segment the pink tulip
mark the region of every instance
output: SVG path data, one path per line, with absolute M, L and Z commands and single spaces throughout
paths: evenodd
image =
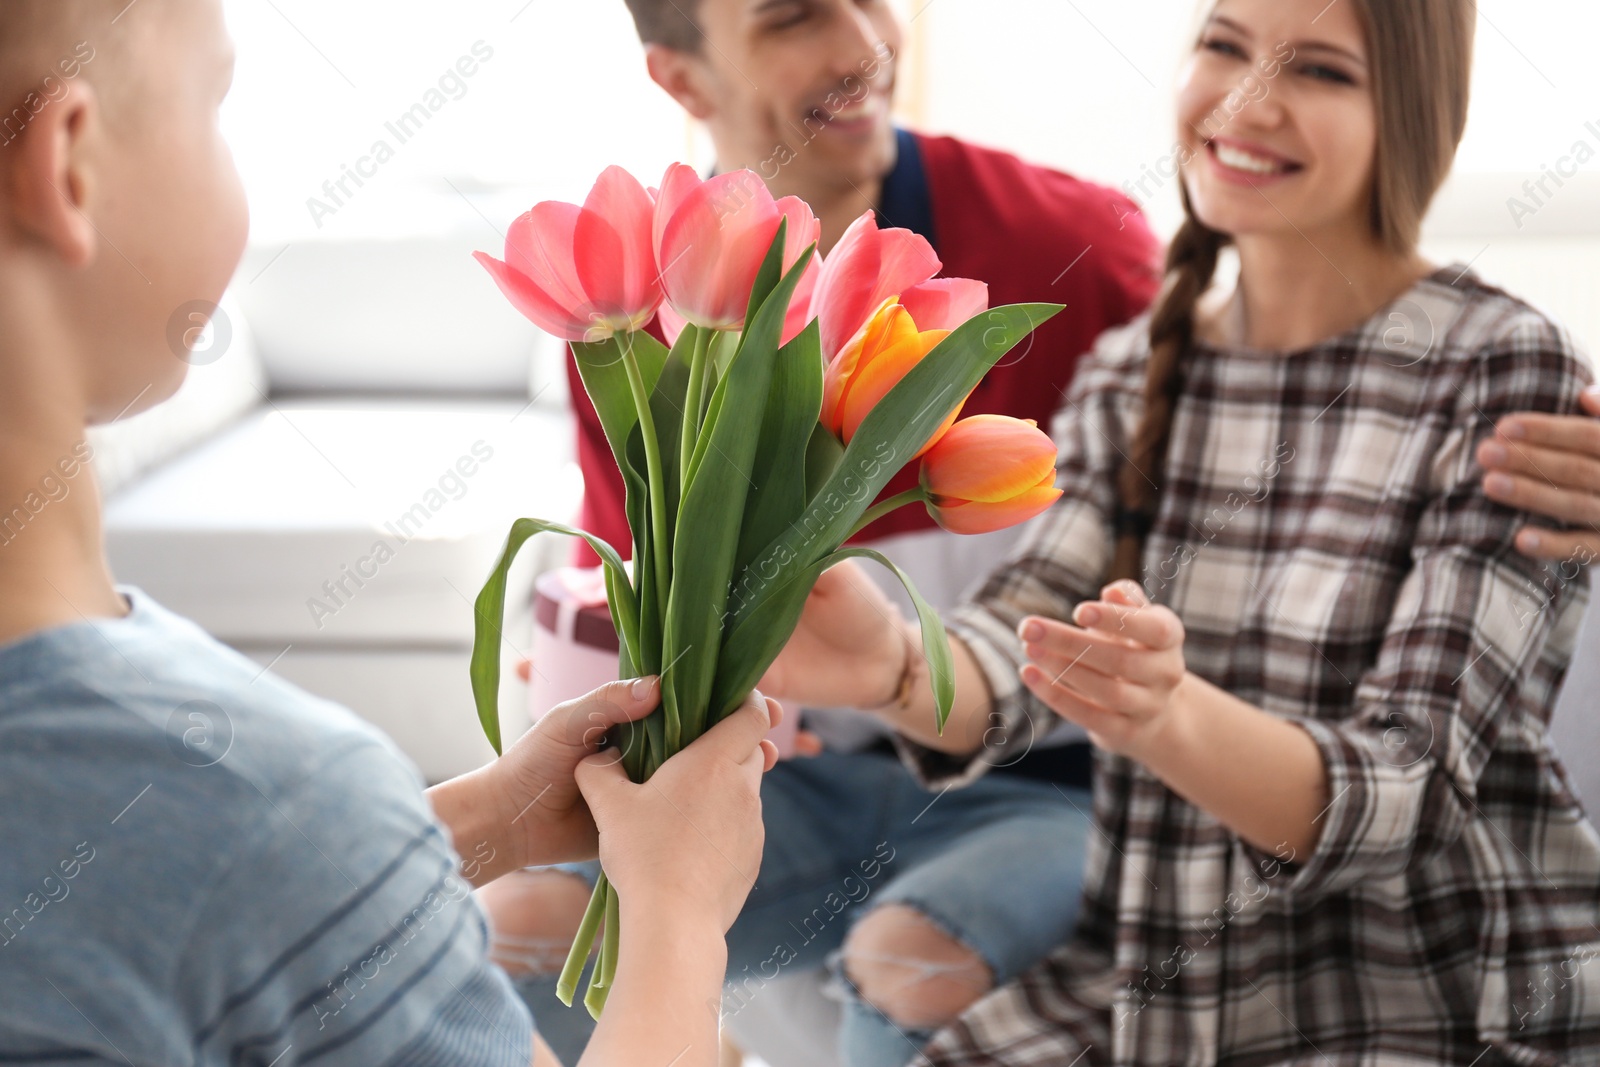
M 824 357 L 832 361 L 866 325 L 885 300 L 897 297 L 922 329 L 953 329 L 988 308 L 988 289 L 984 283 L 966 279 L 933 279 L 943 265 L 927 240 L 907 229 L 878 229 L 874 212 L 868 211 L 853 223 L 828 257 L 813 298 L 812 313 L 819 319 Z
M 912 287 L 901 294 L 900 303 L 924 329 L 953 330 L 988 309 L 990 303 L 987 283 L 970 279 L 952 278 L 948 279 L 934 279 Z
M 1045 511 L 1063 494 L 1055 487 L 1057 450 L 1049 437 L 1037 428 L 1036 422 L 997 415 L 976 415 L 955 423 L 923 457 L 920 483 L 929 496 L 928 510 L 940 527 L 957 534 L 985 533 L 1017 525 Z
M 618 332 L 639 330 L 654 316 L 663 298 L 652 247 L 653 198 L 630 173 L 614 165 L 602 173 L 582 207 L 562 202 L 542 202 L 513 222 L 507 236 L 505 262 L 481 252 L 474 253 L 513 305 L 540 328 L 566 341 L 600 342 Z
M 672 341 L 685 321 L 711 329 L 742 329 L 754 280 L 783 218 L 788 220 L 783 267 L 787 273 L 806 249 L 820 240 L 820 222 L 804 202 L 792 196 L 776 201 L 757 175 L 745 169 L 702 181 L 690 167 L 675 163 L 664 176 L 656 206 L 653 227 L 654 249 L 670 310 L 662 315 L 662 325 Z M 791 301 L 783 338 L 785 343 L 802 330 L 810 318 L 811 296 L 822 270 L 815 256 Z

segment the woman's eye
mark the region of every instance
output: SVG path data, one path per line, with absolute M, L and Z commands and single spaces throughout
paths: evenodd
M 1337 68 L 1321 65 L 1308 65 L 1302 69 L 1302 73 L 1309 77 L 1335 84 L 1354 85 L 1355 81 L 1352 77 Z
M 1243 49 L 1231 42 L 1214 38 L 1201 41 L 1201 48 L 1219 54 L 1243 59 L 1247 58 Z

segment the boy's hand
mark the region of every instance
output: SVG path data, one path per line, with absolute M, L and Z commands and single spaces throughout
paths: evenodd
M 596 753 L 608 731 L 615 725 L 644 718 L 660 704 L 659 680 L 652 677 L 609 683 L 579 699 L 559 705 L 546 714 L 492 765 L 506 799 L 502 806 L 511 812 L 512 828 L 526 844 L 528 864 L 544 865 L 590 859 L 595 857 L 598 833 L 574 777 L 576 768 L 586 758 Z
M 644 785 L 632 783 L 614 756 L 604 753 L 584 760 L 577 768 L 577 781 L 598 825 L 600 860 L 618 895 L 624 913 L 636 911 L 715 922 L 718 935 L 726 933 L 742 907 L 759 869 L 764 839 L 760 797 L 761 776 L 777 762 L 776 747 L 763 739 L 782 708 L 756 693 L 746 704 L 667 762 Z
M 1537 560 L 1590 562 L 1600 555 L 1600 419 L 1584 416 L 1556 416 L 1528 412 L 1501 419 L 1494 436 L 1480 443 L 1476 458 L 1487 469 L 1483 487 L 1490 498 L 1514 508 L 1532 511 L 1577 528 L 1569 532 L 1558 532 L 1535 526 L 1525 527 L 1517 537 L 1517 548 L 1526 555 Z M 1586 390 L 1580 400 L 1589 416 L 1600 416 L 1600 391 Z
M 1104 588 L 1101 601 L 1081 603 L 1072 615 L 1078 626 L 1036 617 L 1025 618 L 1018 629 L 1030 662 L 1021 669 L 1022 682 L 1060 716 L 1085 728 L 1098 746 L 1139 760 L 1173 715 L 1176 692 L 1187 675 L 1183 653 L 1184 628 L 1172 610 L 1151 604 L 1135 582 L 1118 582 Z
M 810 758 L 820 755 L 825 749 L 823 742 L 816 734 L 803 730 L 797 730 L 792 737 L 792 751 L 784 752 L 780 749 L 780 759 L 800 758 Z M 519 678 L 524 682 L 531 682 L 533 664 L 531 659 L 522 659 L 517 662 L 516 671 Z

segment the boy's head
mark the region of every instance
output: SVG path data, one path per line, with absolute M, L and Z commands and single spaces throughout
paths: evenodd
M 188 305 L 219 300 L 242 253 L 248 222 L 242 187 L 218 124 L 218 110 L 231 82 L 233 54 L 219 0 L 4 0 L 0 5 L 0 323 L 0 373 L 12 389 L 17 376 L 37 371 L 56 389 L 67 389 L 90 423 L 148 407 L 175 392 L 187 366 L 181 341 L 195 336 L 192 322 L 180 322 Z
M 903 31 L 887 0 L 626 0 L 646 49 L 650 73 L 689 113 L 707 123 L 726 164 L 749 166 L 787 189 L 875 183 L 891 169 L 895 158 L 890 106 Z

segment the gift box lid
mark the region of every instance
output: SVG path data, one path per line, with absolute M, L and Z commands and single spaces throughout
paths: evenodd
M 536 624 L 551 634 L 580 646 L 612 652 L 620 651 L 620 643 L 608 608 L 603 569 L 566 567 L 545 572 L 536 580 L 534 612 Z

